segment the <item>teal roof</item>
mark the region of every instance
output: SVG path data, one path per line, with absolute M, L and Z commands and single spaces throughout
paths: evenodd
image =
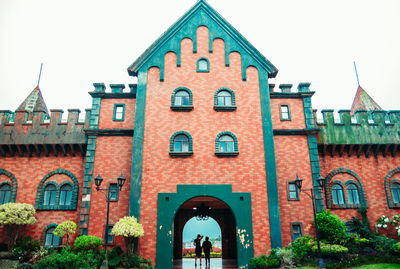
M 209 49 L 212 53 L 212 43 L 214 39 L 219 38 L 224 40 L 225 44 L 225 64 L 229 67 L 229 53 L 236 51 L 240 53 L 242 57 L 242 78 L 246 81 L 246 74 L 245 69 L 249 66 L 255 66 L 266 70 L 269 78 L 277 76 L 278 69 L 270 62 L 253 46 L 230 24 L 204 0 L 199 0 L 196 4 L 155 41 L 128 69 L 129 75 L 135 75 L 140 70 L 144 70 L 153 66 L 158 66 L 161 70 L 160 79 L 163 80 L 164 72 L 164 54 L 171 51 L 177 53 L 177 66 L 180 66 L 180 46 L 182 38 L 190 38 L 193 42 L 193 53 L 197 52 L 196 31 L 199 26 L 206 26 L 209 30 Z

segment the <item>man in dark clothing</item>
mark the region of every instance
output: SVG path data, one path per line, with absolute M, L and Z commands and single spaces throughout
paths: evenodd
M 202 245 L 203 250 L 205 255 L 205 259 L 206 265 L 210 266 L 210 252 L 212 249 L 212 244 L 209 240 L 209 237 L 206 237 L 205 240 Z

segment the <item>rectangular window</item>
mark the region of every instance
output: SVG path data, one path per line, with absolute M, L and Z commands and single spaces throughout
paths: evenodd
M 113 224 L 112 224 L 108 226 L 107 235 L 107 245 L 113 245 L 114 243 L 114 237 L 111 233 L 113 226 Z
M 296 223 L 291 223 L 292 237 L 292 241 L 294 241 L 298 238 L 302 237 L 303 236 L 302 227 L 302 223 L 298 222 Z
M 109 185 L 110 197 L 110 201 L 118 201 L 118 193 L 119 195 L 118 188 L 118 184 L 112 183 Z
M 281 105 L 280 108 L 281 117 L 281 121 L 287 121 L 291 120 L 289 106 L 287 105 Z
M 289 182 L 288 185 L 288 200 L 299 200 L 298 189 L 295 183 L 293 182 Z
M 115 104 L 114 106 L 113 121 L 124 121 L 125 104 Z

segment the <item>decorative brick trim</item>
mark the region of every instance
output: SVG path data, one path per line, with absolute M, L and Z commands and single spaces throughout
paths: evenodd
M 362 207 L 367 207 L 366 197 L 362 181 L 360 177 L 354 172 L 348 169 L 344 168 L 339 168 L 332 171 L 326 176 L 325 185 L 326 204 L 328 208 L 341 209 L 353 209 Z M 357 185 L 360 202 L 358 205 L 348 204 L 348 199 L 347 195 L 346 188 L 348 184 L 353 184 Z M 345 205 L 337 205 L 333 204 L 332 191 L 332 187 L 334 184 L 338 184 L 342 186 L 345 200 Z M 336 180 L 332 181 L 333 177 L 341 173 L 346 173 L 355 178 L 350 180 L 349 180 L 344 183 L 340 181 Z
M 202 57 L 198 59 L 196 63 L 196 68 L 197 72 L 203 72 L 207 73 L 210 72 L 210 63 L 208 59 L 204 57 Z M 208 69 L 204 70 L 199 69 L 199 62 L 203 60 L 205 60 L 207 63 L 207 68 Z
M 189 111 L 193 110 L 193 96 L 191 90 L 185 87 L 178 87 L 172 92 L 171 99 L 171 110 L 176 111 Z M 189 95 L 189 105 L 175 105 L 175 96 L 178 91 L 186 91 Z
M 222 87 L 217 90 L 214 95 L 214 110 L 219 111 L 232 111 L 236 110 L 236 100 L 234 91 L 226 87 Z M 222 91 L 226 91 L 230 93 L 231 95 L 231 99 L 232 105 L 230 106 L 219 106 L 218 103 L 218 94 Z
M 79 192 L 79 185 L 78 181 L 74 175 L 74 174 L 62 168 L 60 168 L 47 174 L 41 181 L 38 186 L 36 200 L 35 204 L 35 208 L 39 210 L 77 210 L 77 203 Z M 61 183 L 61 186 L 67 184 L 71 185 L 72 188 L 71 205 L 59 205 L 60 191 L 60 185 L 56 182 L 51 181 L 47 182 L 48 179 L 57 174 L 64 174 L 68 176 L 72 179 L 72 182 L 65 181 Z M 56 187 L 56 192 L 55 205 L 43 205 L 44 191 L 45 187 L 50 184 L 54 184 Z
M 184 131 L 178 131 L 173 134 L 170 139 L 170 150 L 169 152 L 170 156 L 175 157 L 187 157 L 193 155 L 193 141 L 191 136 L 188 132 Z M 188 138 L 189 142 L 189 151 L 187 152 L 174 152 L 174 140 L 177 135 L 184 135 Z
M 227 131 L 225 131 L 218 134 L 215 140 L 215 155 L 219 157 L 234 157 L 238 155 L 239 154 L 238 147 L 237 139 L 235 135 L 231 132 Z M 228 135 L 232 137 L 234 141 L 234 151 L 232 152 L 219 152 L 219 140 L 222 135 Z
M 16 197 L 18 184 L 16 179 L 14 175 L 10 172 L 4 169 L 0 169 L 0 175 L 5 175 L 10 178 L 11 182 L 11 191 L 10 202 L 14 202 L 16 201 Z
M 393 175 L 400 172 L 400 167 L 397 167 L 389 172 L 386 176 L 384 181 L 384 185 L 387 201 L 389 208 L 400 208 L 400 204 L 395 204 L 393 200 L 391 189 L 391 187 L 394 182 L 399 182 L 400 184 L 400 181 L 399 181 L 395 179 L 390 180 Z

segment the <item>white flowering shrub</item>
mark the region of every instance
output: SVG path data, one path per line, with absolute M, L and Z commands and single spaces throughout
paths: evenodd
M 8 245 L 10 250 L 14 245 L 15 241 L 18 236 L 22 226 L 31 224 L 35 224 L 37 221 L 35 217 L 36 212 L 33 206 L 29 204 L 23 203 L 7 203 L 0 206 L 0 225 L 5 226 L 6 233 L 9 238 L 9 243 Z
M 377 223 L 378 224 L 376 224 L 378 228 L 387 228 L 390 221 L 390 219 L 384 215 L 382 215 L 382 216 L 378 218 Z
M 65 234 L 67 238 L 67 246 L 69 243 L 69 237 L 71 234 L 75 234 L 77 226 L 75 222 L 71 221 L 65 221 L 60 224 L 54 229 L 53 234 L 62 238 Z
M 138 238 L 143 236 L 144 235 L 144 231 L 142 225 L 138 223 L 136 218 L 132 216 L 126 216 L 122 218 L 113 226 L 111 233 L 112 235 L 117 236 L 123 236 L 125 240 L 126 247 L 129 255 L 130 254 L 131 254 L 133 249 L 133 245 L 135 238 Z
M 395 214 L 397 215 L 393 216 L 390 222 L 391 225 L 395 227 L 396 233 L 397 231 L 398 236 L 400 236 L 400 214 Z

